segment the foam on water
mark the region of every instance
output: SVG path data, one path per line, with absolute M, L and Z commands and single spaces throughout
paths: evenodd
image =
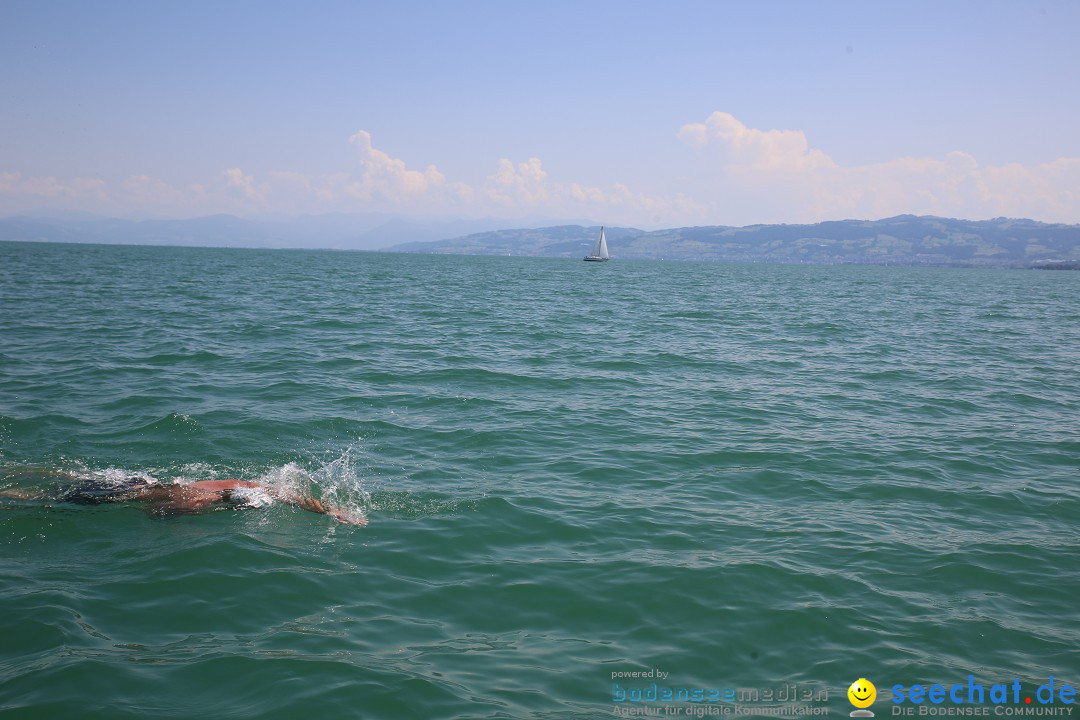
M 327 505 L 345 510 L 352 516 L 364 516 L 370 506 L 370 493 L 366 490 L 353 458 L 354 452 L 349 448 L 337 458 L 313 470 L 309 470 L 294 462 L 259 473 L 258 478 L 277 494 L 317 498 Z

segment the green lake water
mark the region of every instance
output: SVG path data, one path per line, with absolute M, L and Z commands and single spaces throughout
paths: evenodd
M 0 491 L 45 494 L 38 500 L 5 499 L 0 517 L 0 716 L 34 718 L 600 718 L 630 708 L 724 709 L 724 703 L 634 703 L 616 697 L 633 688 L 790 688 L 828 695 L 812 705 L 846 718 L 848 685 L 863 676 L 878 685 L 877 717 L 889 716 L 893 685 L 1020 682 L 1029 697 L 1053 675 L 1058 686 L 1080 684 L 1080 273 L 850 266 L 784 266 L 145 247 L 0 244 Z M 367 513 L 369 526 L 355 528 L 289 506 L 158 518 L 135 502 L 80 506 L 45 498 L 57 471 L 90 477 L 148 475 L 166 483 L 231 477 L 296 488 Z M 660 670 L 664 678 L 612 676 Z

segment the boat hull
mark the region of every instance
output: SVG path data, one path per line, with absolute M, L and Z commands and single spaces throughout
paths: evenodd
M 609 258 L 600 257 L 596 256 L 587 256 L 582 259 L 587 262 L 604 262 L 609 260 Z

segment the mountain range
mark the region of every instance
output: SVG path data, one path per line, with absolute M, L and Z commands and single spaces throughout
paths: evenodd
M 880 264 L 1018 267 L 1080 264 L 1080 225 L 1049 224 L 1026 219 L 961 220 L 927 216 L 904 215 L 875 221 L 848 220 L 799 225 L 774 225 L 686 227 L 648 232 L 631 228 L 608 227 L 604 229 L 612 258 L 834 264 Z M 521 255 L 576 258 L 589 253 L 600 227 L 560 226 L 535 229 L 499 230 L 434 242 L 414 242 L 393 247 L 395 251 L 466 254 Z
M 430 241 L 503 227 L 506 222 L 493 219 L 467 220 L 417 220 L 386 214 L 333 214 L 257 219 L 242 218 L 223 214 L 188 219 L 134 220 L 111 218 L 80 212 L 44 212 L 0 218 L 0 241 L 37 241 L 50 242 L 263 248 L 300 248 L 354 250 L 376 250 L 407 241 Z
M 647 259 L 836 264 L 844 263 L 1005 267 L 1080 267 L 1080 225 L 1050 224 L 1027 219 L 962 220 L 928 216 L 903 215 L 874 221 L 846 220 L 807 224 L 686 227 L 651 231 L 610 226 L 605 231 L 613 259 Z M 506 222 L 495 219 L 424 221 L 386 215 L 325 215 L 256 220 L 224 215 L 178 220 L 129 220 L 71 213 L 0 217 L 0 241 L 27 241 L 267 248 L 304 248 L 580 258 L 589 252 L 600 228 L 592 225 L 566 224 L 535 228 L 495 229 Z

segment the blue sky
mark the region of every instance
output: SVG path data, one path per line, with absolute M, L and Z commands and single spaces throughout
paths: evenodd
M 55 208 L 129 217 L 188 217 L 223 212 L 245 216 L 380 212 L 439 218 L 505 218 L 509 225 L 540 219 L 578 219 L 644 227 L 875 218 L 907 212 L 969 218 L 1021 216 L 1056 222 L 1080 222 L 1080 2 L 520 2 L 273 3 L 269 2 L 5 2 L 0 10 L 0 215 Z

